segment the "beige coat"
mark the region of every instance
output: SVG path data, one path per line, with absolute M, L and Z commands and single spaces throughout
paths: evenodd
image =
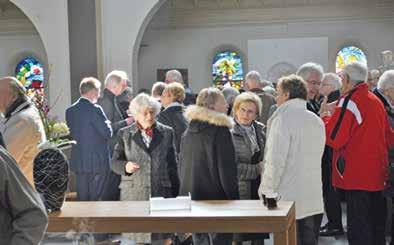
M 33 161 L 39 151 L 38 144 L 46 140 L 44 128 L 37 109 L 33 106 L 28 106 L 28 102 L 23 103 L 14 110 L 8 118 L 3 118 L 0 124 L 0 131 L 4 138 L 7 150 L 9 151 L 16 161 L 29 182 L 34 186 L 33 171 Z
M 306 109 L 306 101 L 299 99 L 293 99 L 286 102 L 279 107 L 268 121 L 266 146 L 265 151 L 262 179 L 259 191 L 260 194 L 278 193 L 282 200 L 287 201 L 295 201 L 296 211 L 296 219 L 300 219 L 314 215 L 323 213 L 322 185 L 321 176 L 321 160 L 325 144 L 325 130 L 322 120 L 311 112 Z

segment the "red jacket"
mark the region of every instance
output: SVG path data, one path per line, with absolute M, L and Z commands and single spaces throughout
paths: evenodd
M 333 185 L 339 188 L 349 190 L 382 191 L 385 187 L 385 181 L 387 176 L 388 158 L 388 147 L 394 143 L 394 134 L 389 124 L 386 112 L 382 103 L 373 93 L 369 92 L 367 84 L 364 83 L 357 86 L 347 105 L 342 122 L 337 133 L 336 137 L 332 140 L 331 135 L 340 116 L 341 111 L 345 98 L 348 94 L 341 97 L 331 118 L 327 117 L 323 118 L 326 125 L 326 134 L 327 144 L 334 149 L 332 175 Z M 344 170 L 341 175 L 340 167 L 337 161 L 339 156 L 343 156 L 345 161 Z

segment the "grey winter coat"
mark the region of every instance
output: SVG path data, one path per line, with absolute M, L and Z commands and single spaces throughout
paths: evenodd
M 47 224 L 48 222 L 45 208 L 37 192 L 36 193 L 23 174 L 15 161 L 11 156 L 4 148 L 0 146 L 0 232 L 0 244 L 15 245 L 29 245 L 38 244 L 41 240 L 46 230 Z
M 112 170 L 118 174 L 123 176 L 120 185 L 120 199 L 123 201 L 145 201 L 152 197 L 164 197 L 168 198 L 177 196 L 179 191 L 179 180 L 177 168 L 177 159 L 175 150 L 173 129 L 156 121 L 153 131 L 153 137 L 148 149 L 143 141 L 141 132 L 135 123 L 128 127 L 121 129 L 118 134 L 117 142 L 112 159 Z M 139 171 L 130 175 L 125 172 L 126 163 L 130 161 L 136 163 L 140 166 Z M 139 243 L 150 243 L 150 238 L 149 234 L 139 234 L 129 235 Z M 152 240 L 166 239 L 171 236 L 169 234 L 159 235 L 153 234 Z
M 123 177 L 120 185 L 121 193 L 121 200 L 149 200 L 149 196 L 156 197 L 172 197 L 178 195 L 179 185 L 179 180 L 177 168 L 177 160 L 175 150 L 173 132 L 172 128 L 157 122 L 154 128 L 153 138 L 148 149 L 143 142 L 141 132 L 135 123 L 128 127 L 121 129 L 118 134 L 117 144 L 116 144 L 112 160 L 112 170 Z M 137 163 L 140 167 L 139 171 L 131 175 L 125 174 L 125 166 L 128 161 Z
M 231 131 L 234 144 L 235 148 L 237 168 L 238 170 L 238 184 L 240 196 L 240 200 L 246 200 L 255 199 L 251 197 L 258 197 L 257 191 L 260 184 L 256 182 L 257 178 L 258 180 L 262 170 L 262 162 L 264 157 L 265 137 L 265 126 L 261 123 L 256 121 L 252 124 L 255 130 L 258 144 L 260 150 L 255 153 L 252 152 L 252 148 L 250 140 L 245 130 L 237 122 Z M 255 193 L 251 193 L 254 191 Z

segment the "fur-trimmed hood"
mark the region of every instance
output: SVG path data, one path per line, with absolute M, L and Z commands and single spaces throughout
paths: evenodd
M 216 126 L 222 126 L 226 127 L 230 129 L 233 128 L 234 124 L 233 119 L 226 115 L 226 114 L 214 111 L 204 107 L 193 105 L 192 105 L 187 108 L 185 112 L 185 116 L 189 122 L 193 120 L 201 121 L 204 122 L 215 125 Z

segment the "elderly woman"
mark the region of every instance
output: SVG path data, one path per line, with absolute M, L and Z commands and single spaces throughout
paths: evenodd
M 259 191 L 261 196 L 276 195 L 281 196 L 281 200 L 291 201 L 295 201 L 296 208 L 297 232 L 297 244 L 317 245 L 318 241 L 319 230 L 323 214 L 323 207 L 321 173 L 321 167 L 320 163 L 324 148 L 325 142 L 325 129 L 322 120 L 314 114 L 307 110 L 307 91 L 306 84 L 301 77 L 293 75 L 281 78 L 278 84 L 278 93 L 277 100 L 278 108 L 269 120 L 267 128 L 267 137 L 264 160 L 264 170 L 262 176 L 262 180 Z
M 255 93 L 246 92 L 239 95 L 235 98 L 233 110 L 235 125 L 232 131 L 232 137 L 235 146 L 236 160 L 238 171 L 238 183 L 240 198 L 245 200 L 258 199 L 258 187 L 260 183 L 260 176 L 262 169 L 261 167 L 264 156 L 265 138 L 265 126 L 261 123 L 256 121 L 260 114 L 262 105 L 260 99 Z M 239 242 L 241 245 L 241 241 L 254 240 L 251 244 L 263 244 L 263 241 L 256 241 L 259 239 L 269 238 L 268 235 L 254 234 L 240 235 L 236 234 L 234 240 Z
M 206 88 L 201 90 L 197 98 L 197 105 L 189 106 L 186 112 L 186 117 L 190 121 L 190 125 L 182 137 L 180 157 L 181 181 L 181 186 L 180 193 L 186 195 L 190 193 L 193 200 L 233 200 L 239 198 L 239 194 L 237 182 L 237 169 L 235 161 L 235 152 L 230 129 L 234 126 L 231 118 L 226 115 L 227 109 L 227 104 L 221 91 L 216 88 Z M 195 234 L 193 237 L 194 243 L 199 245 L 212 244 L 231 244 L 232 235 L 225 236 L 217 234 Z
M 183 102 L 185 98 L 185 90 L 182 84 L 174 82 L 166 86 L 161 96 L 161 102 L 164 109 L 158 116 L 158 121 L 164 124 L 173 128 L 175 135 L 175 145 L 178 154 L 180 150 L 181 137 L 184 132 L 188 126 L 188 123 L 184 115 L 184 109 Z
M 227 115 L 229 115 L 231 114 L 234 103 L 235 98 L 241 93 L 236 89 L 232 87 L 226 87 L 222 89 L 222 92 L 225 98 L 227 105 L 228 103 L 228 108 Z
M 138 201 L 149 200 L 150 196 L 155 197 L 174 197 L 178 195 L 179 185 L 179 180 L 177 170 L 177 162 L 174 143 L 173 132 L 171 128 L 156 121 L 156 117 L 160 110 L 160 104 L 152 97 L 146 94 L 140 94 L 131 101 L 129 109 L 136 122 L 129 126 L 120 130 L 114 152 L 112 162 L 112 170 L 116 173 L 122 176 L 120 187 L 121 191 L 121 200 Z M 148 243 L 152 241 L 168 244 L 171 244 L 170 234 L 152 234 L 152 239 L 149 234 L 131 234 L 130 236 L 138 243 Z M 164 242 L 159 240 L 165 240 Z

